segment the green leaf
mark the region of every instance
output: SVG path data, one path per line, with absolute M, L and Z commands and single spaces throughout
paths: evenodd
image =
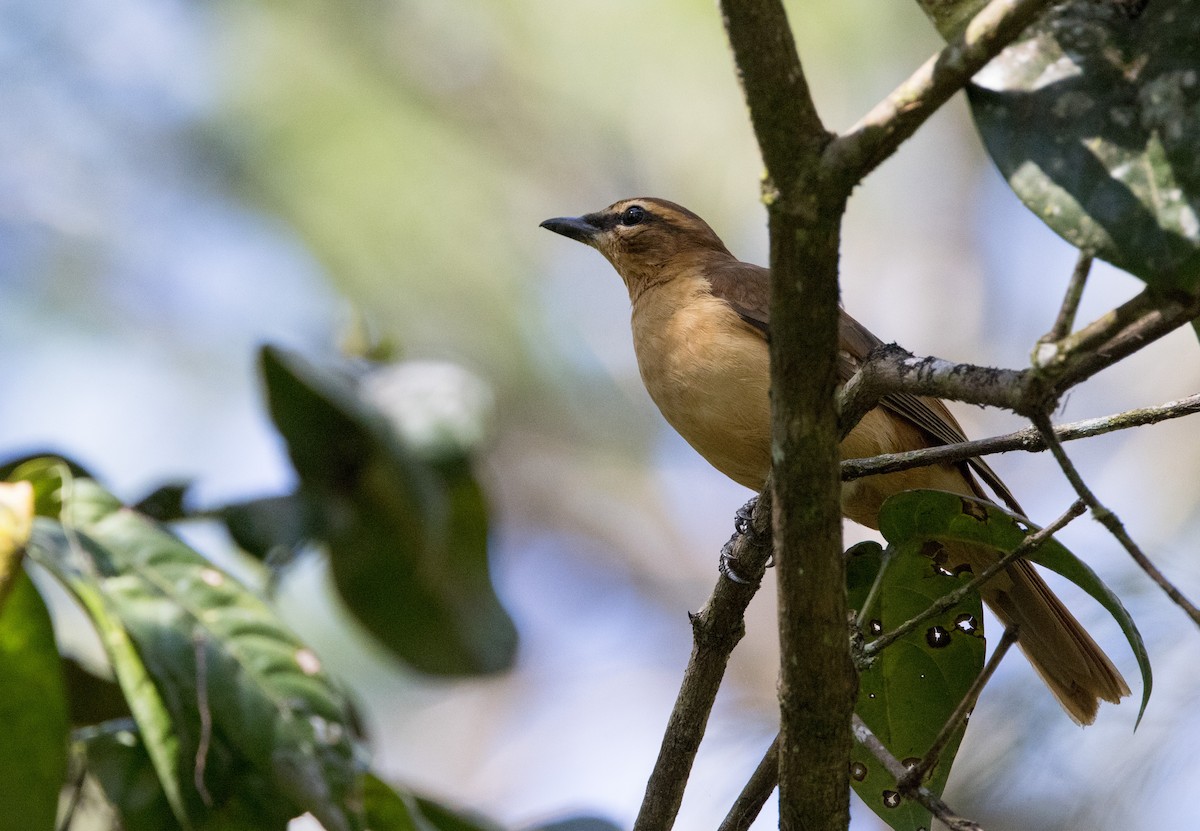
M 919 4 L 945 40 L 949 41 L 958 36 L 966 27 L 969 22 L 986 4 L 988 0 L 918 0 Z
M 100 590 L 100 580 L 77 535 L 69 537 L 58 523 L 43 518 L 36 520 L 27 551 L 28 555 L 55 576 L 78 600 L 96 628 L 118 681 L 145 740 L 147 749 L 172 812 L 185 830 L 191 827 L 177 765 L 180 755 L 178 736 L 174 733 L 169 713 L 121 621 L 111 612 Z
M 87 479 L 77 480 L 63 516 L 74 521 L 70 542 L 60 529 L 41 529 L 47 538 L 42 557 L 58 567 L 73 559 L 82 564 L 65 572 L 101 631 L 136 643 L 136 653 L 109 650 L 123 688 L 122 667 L 136 679 L 152 675 L 155 707 L 149 714 L 139 713 L 140 691 L 126 692 L 169 799 L 186 804 L 179 821 L 196 825 L 207 795 L 216 806 L 231 811 L 230 799 L 253 805 L 271 801 L 246 792 L 247 769 L 272 787 L 276 804 L 312 813 L 331 831 L 360 828 L 355 807 L 355 774 L 347 702 L 322 671 L 317 657 L 285 628 L 266 604 L 157 524 L 129 510 L 116 507 L 111 497 Z M 204 792 L 193 783 L 203 781 Z
M 88 771 L 96 780 L 116 813 L 123 831 L 177 831 L 181 826 L 174 816 L 149 755 L 139 736 L 135 722 L 130 719 L 119 719 L 79 731 L 85 751 Z
M 485 500 L 464 456 L 424 460 L 404 446 L 395 430 L 346 377 L 316 368 L 294 356 L 269 347 L 262 352 L 262 368 L 272 417 L 286 440 L 319 534 L 328 543 L 334 583 L 350 611 L 379 641 L 417 669 L 451 675 L 496 672 L 511 666 L 516 646 L 516 630 L 492 588 L 487 559 L 487 514 Z
M 181 827 L 170 810 L 153 767 L 134 722 L 128 719 L 119 719 L 78 731 L 77 736 L 84 749 L 89 774 L 98 782 L 124 831 L 177 831 Z M 286 831 L 292 810 L 282 810 L 276 796 L 264 792 L 263 783 L 251 771 L 247 774 L 252 782 L 242 782 L 238 792 L 223 804 L 206 813 L 196 826 L 203 831 Z
M 860 676 L 856 712 L 897 759 L 912 765 L 928 751 L 942 728 L 982 670 L 985 650 L 981 599 L 974 592 L 957 605 L 886 648 Z M 922 552 L 922 537 L 895 538 L 886 556 L 877 543 L 863 543 L 847 551 L 847 587 L 849 604 L 859 613 L 859 625 L 868 636 L 881 634 L 926 610 L 937 599 L 970 577 L 949 575 Z M 862 746 L 855 744 L 851 758 L 851 785 L 866 804 L 891 828 L 907 831 L 931 827 L 931 814 L 917 803 L 899 798 L 894 777 Z M 938 795 L 943 791 L 964 730 L 960 728 L 943 752 L 924 785 Z M 884 572 L 870 609 L 862 609 L 881 567 Z
M 54 831 L 59 792 L 66 777 L 68 724 L 66 697 L 51 619 L 40 595 L 22 568 L 13 574 L 11 587 L 0 615 L 0 786 L 0 831 Z
M 182 519 L 188 517 L 188 512 L 185 506 L 185 500 L 192 483 L 188 481 L 177 481 L 164 484 L 155 489 L 133 505 L 134 510 L 160 522 L 167 522 Z
M 974 116 L 988 150 L 1020 199 L 1065 240 L 1106 260 L 1164 291 L 1200 288 L 1200 0 L 1156 0 L 1134 21 L 1115 4 L 1077 0 L 1056 6 L 980 73 L 968 92 Z
M 282 496 L 261 498 L 223 507 L 219 514 L 237 545 L 250 555 L 264 561 L 271 560 L 281 553 L 288 555 L 297 550 L 314 535 L 309 507 L 302 494 L 294 493 Z
M 1015 549 L 1029 533 L 1038 529 L 1026 519 L 1009 512 L 987 501 L 939 491 L 915 490 L 900 493 L 889 499 L 880 510 L 880 528 L 886 538 L 914 538 L 964 541 L 987 546 L 1006 553 Z M 1027 557 L 1030 561 L 1046 567 L 1076 584 L 1102 605 L 1119 624 L 1137 660 L 1142 677 L 1143 694 L 1138 722 L 1144 713 L 1152 688 L 1152 675 L 1148 655 L 1136 625 L 1118 598 L 1089 567 L 1053 538 Z
M 433 801 L 416 796 L 410 792 L 394 788 L 372 774 L 366 774 L 363 779 L 364 814 L 369 831 L 501 831 L 500 826 L 488 820 L 449 808 Z
M 62 665 L 69 704 L 71 724 L 76 727 L 83 727 L 132 716 L 131 712 L 119 683 L 94 673 L 73 658 L 63 655 Z

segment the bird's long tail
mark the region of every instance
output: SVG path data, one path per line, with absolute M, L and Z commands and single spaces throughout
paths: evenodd
M 1003 624 L 1019 626 L 1018 644 L 1033 666 L 1074 721 L 1088 725 L 1094 721 L 1101 700 L 1115 703 L 1131 693 L 1128 685 L 1110 660 L 1067 608 L 1053 593 L 1031 564 L 1020 560 L 995 577 L 981 589 L 982 597 Z M 996 552 L 959 544 L 950 551 L 951 559 L 964 559 L 978 573 L 995 561 Z

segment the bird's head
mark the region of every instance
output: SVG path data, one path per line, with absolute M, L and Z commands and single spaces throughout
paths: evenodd
M 703 264 L 707 259 L 732 257 L 717 235 L 699 216 L 677 204 L 657 198 L 639 197 L 619 201 L 602 210 L 577 217 L 561 217 L 545 220 L 540 226 L 595 248 L 609 260 L 624 280 L 633 297 L 649 285 L 667 280 L 689 268 Z

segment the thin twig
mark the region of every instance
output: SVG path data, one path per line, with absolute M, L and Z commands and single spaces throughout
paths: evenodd
M 972 579 L 937 599 L 926 610 L 862 647 L 862 654 L 866 657 L 871 657 L 933 617 L 953 607 L 969 593 L 977 589 L 1016 560 L 1034 551 L 1070 522 L 1086 510 L 1082 499 L 1075 501 L 1063 514 L 1047 526 L 1028 535 L 1013 549 Z
M 746 831 L 758 816 L 764 804 L 778 784 L 779 743 L 780 739 L 777 733 L 756 769 L 719 827 L 717 831 Z
M 1089 252 L 1081 250 L 1071 276 L 1057 317 L 1049 332 L 1040 339 L 1039 343 L 1056 343 L 1066 337 L 1073 328 L 1079 306 L 1093 262 L 1093 255 Z
M 897 453 L 886 454 L 864 459 L 849 459 L 841 463 L 842 481 L 850 481 L 864 476 L 887 473 L 940 463 L 952 463 L 982 456 L 1019 450 L 1037 452 L 1046 450 L 1046 443 L 1036 428 L 1030 427 L 1000 436 Z M 1053 431 L 1061 442 L 1096 436 L 1111 432 L 1155 423 L 1200 412 L 1200 392 L 1184 398 L 1158 405 L 1056 426 Z
M 66 807 L 56 827 L 57 831 L 70 831 L 78 808 L 80 804 L 88 771 L 88 767 L 85 750 L 79 750 L 76 752 L 72 752 L 73 760 L 78 766 L 78 770 L 71 783 L 68 791 L 69 795 Z M 77 750 L 82 745 L 74 745 L 73 751 Z
M 845 134 L 835 139 L 826 149 L 824 162 L 834 170 L 851 172 L 858 182 L 889 156 L 953 95 L 965 86 L 972 77 L 1009 44 L 1050 4 L 1052 0 L 992 0 L 971 21 L 962 34 L 949 43 L 867 114 Z
M 854 714 L 852 718 L 852 731 L 855 739 L 877 759 L 898 783 L 904 778 L 908 769 L 898 761 L 858 715 Z M 978 824 L 955 813 L 935 794 L 923 786 L 919 785 L 910 792 L 912 798 L 932 813 L 952 831 L 984 831 Z
M 980 695 L 1009 649 L 1018 639 L 1019 627 L 1011 624 L 1005 631 L 991 657 L 964 697 L 946 722 L 926 753 L 917 764 L 908 769 L 904 777 L 897 782 L 901 795 L 910 796 L 912 789 L 920 784 L 937 763 L 943 751 L 954 735 L 963 725 L 974 708 Z
M 889 546 L 883 550 L 880 565 L 866 597 L 856 616 L 861 627 L 862 622 L 869 619 L 869 614 L 881 590 L 884 576 L 894 554 L 893 549 Z
M 751 517 L 749 533 L 736 536 L 731 555 L 744 582 L 720 577 L 705 608 L 691 616 L 694 638 L 693 650 L 634 826 L 634 831 L 668 831 L 673 825 L 730 654 L 743 635 L 745 610 L 757 590 L 771 552 L 771 487 L 769 483 L 758 499 Z
M 1086 504 L 1093 516 L 1118 540 L 1139 566 L 1196 624 L 1200 627 L 1200 610 L 1179 591 L 1148 558 L 1128 533 L 1117 515 L 1102 504 L 1086 484 L 1052 429 L 1047 414 L 1033 417 L 1034 426 L 1038 429 L 1067 479 L 1072 485 L 1082 502 Z

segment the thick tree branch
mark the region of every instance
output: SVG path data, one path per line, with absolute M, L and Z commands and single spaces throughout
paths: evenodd
M 728 38 L 734 54 L 736 67 L 750 110 L 751 119 L 768 173 L 776 188 L 791 189 L 797 182 L 810 176 L 820 152 L 832 137 L 824 128 L 810 94 L 783 5 L 777 0 L 721 0 L 720 5 Z
M 841 464 L 842 481 L 849 481 L 871 475 L 894 472 L 933 464 L 958 462 L 981 456 L 1018 450 L 1038 452 L 1046 449 L 1045 441 L 1034 426 L 1004 435 L 970 441 L 878 456 L 869 458 L 844 460 Z M 1183 416 L 1200 413 L 1200 393 L 1159 405 L 1131 410 L 1107 416 L 1082 420 L 1054 427 L 1054 433 L 1061 442 L 1096 436 L 1115 431 L 1152 424 Z
M 854 180 L 828 178 L 820 156 L 831 138 L 815 113 L 781 0 L 722 0 L 721 7 L 767 173 L 764 189 L 771 243 L 771 333 L 772 447 L 775 510 L 773 526 L 778 588 L 780 647 L 780 828 L 784 831 L 845 831 L 849 818 L 848 764 L 852 743 L 849 727 L 856 685 L 846 628 L 845 565 L 842 554 L 837 420 L 834 408 L 839 315 L 838 262 L 841 218 Z
M 887 158 L 953 95 L 965 86 L 972 77 L 1009 44 L 1049 5 L 1053 0 L 993 0 L 974 17 L 961 34 L 925 63 L 908 79 L 869 112 L 845 134 L 835 139 L 826 149 L 825 162 L 830 168 L 860 180 Z
M 899 782 L 906 776 L 907 768 L 897 760 L 856 713 L 852 719 L 853 736 L 861 744 L 888 770 L 889 774 Z M 921 785 L 911 791 L 911 797 L 931 812 L 952 831 L 984 831 L 979 825 L 954 813 L 938 796 Z
M 771 554 L 771 497 L 769 487 L 756 503 L 750 519 L 748 532 L 735 534 L 728 557 L 736 564 L 741 581 L 720 578 L 704 608 L 691 617 L 694 636 L 693 649 L 640 810 L 633 831 L 666 831 L 672 827 L 730 654 L 743 635 L 745 610 L 756 591 Z
M 1196 624 L 1200 627 L 1200 610 L 1179 591 L 1148 558 L 1128 533 L 1117 515 L 1100 503 L 1083 479 L 1055 435 L 1048 416 L 1043 414 L 1035 417 L 1033 421 L 1066 477 L 1070 482 L 1083 503 L 1087 505 L 1095 519 L 1101 523 L 1123 546 L 1139 566 Z

